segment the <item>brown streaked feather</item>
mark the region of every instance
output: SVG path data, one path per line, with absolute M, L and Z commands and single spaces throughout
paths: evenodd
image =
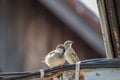
M 80 61 L 79 60 L 78 56 L 72 48 L 71 49 L 73 53 L 72 53 L 76 60 L 76 61 Z
M 47 54 L 50 55 L 55 53 L 55 50 L 51 51 Z

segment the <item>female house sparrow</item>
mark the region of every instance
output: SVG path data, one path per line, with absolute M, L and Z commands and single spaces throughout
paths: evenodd
M 76 53 L 75 52 L 72 47 L 73 41 L 67 40 L 69 41 L 65 41 L 64 44 L 66 47 L 65 54 L 64 54 L 66 61 L 70 64 L 71 64 L 75 63 L 79 61 L 79 59 Z
M 49 54 L 45 57 L 45 61 L 44 61 L 50 68 L 58 66 L 65 64 L 65 60 L 64 56 L 65 50 L 65 46 L 62 44 L 61 44 L 57 46 L 56 49 L 48 53 Z

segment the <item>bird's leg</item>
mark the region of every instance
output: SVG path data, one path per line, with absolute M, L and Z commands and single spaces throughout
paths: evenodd
M 60 78 L 62 76 L 63 76 L 64 71 L 62 71 L 58 72 L 55 76 L 55 77 Z
M 62 75 L 63 77 L 64 71 L 61 71 L 57 73 L 52 75 L 51 76 L 49 79 L 50 80 L 54 80 L 55 78 L 59 79 Z M 61 65 L 60 65 L 61 67 L 63 66 Z
M 64 71 L 61 71 L 57 73 L 54 75 L 50 75 L 52 76 L 48 79 L 50 80 L 54 80 L 58 79 L 62 76 L 63 76 Z
M 50 75 L 52 76 L 48 79 L 51 80 L 59 80 L 59 79 L 62 75 L 62 73 L 60 72 L 59 72 L 54 75 Z
M 64 71 L 61 71 L 59 72 L 55 75 L 55 77 L 60 78 L 62 75 L 63 77 Z M 61 68 L 63 65 L 60 65 Z
M 49 78 L 49 80 L 54 80 L 55 75 L 51 75 Z

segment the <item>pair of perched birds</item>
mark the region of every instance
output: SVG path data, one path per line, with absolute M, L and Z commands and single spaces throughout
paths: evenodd
M 79 59 L 77 55 L 73 49 L 72 47 L 73 41 L 68 40 L 63 43 L 65 44 L 59 44 L 56 48 L 56 49 L 48 53 L 48 55 L 46 56 L 44 61 L 50 68 L 62 65 L 64 65 L 66 61 L 70 64 L 71 64 L 75 63 L 79 61 Z

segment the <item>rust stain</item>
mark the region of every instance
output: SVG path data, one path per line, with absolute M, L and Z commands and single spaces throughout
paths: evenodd
M 82 71 L 86 72 L 94 72 L 96 70 L 92 69 L 86 69 Z
M 117 54 L 119 58 L 120 55 L 120 45 L 119 38 L 119 34 L 116 28 L 113 28 L 113 32 L 115 37 L 115 44 L 117 48 L 116 51 L 117 49 Z
M 79 79 L 80 80 L 85 80 L 85 74 L 83 73 L 81 73 Z
M 70 78 L 68 78 L 68 80 L 73 80 Z

